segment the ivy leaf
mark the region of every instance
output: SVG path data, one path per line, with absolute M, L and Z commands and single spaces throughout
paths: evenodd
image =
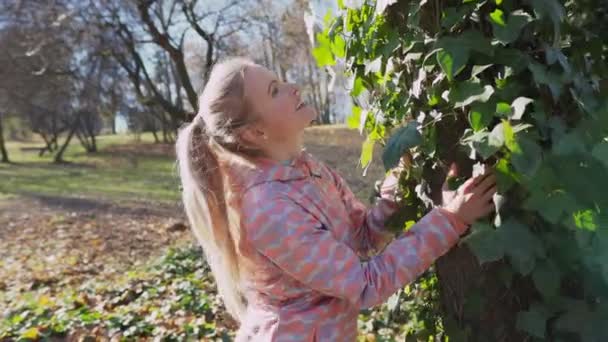
M 594 147 L 592 151 L 592 156 L 604 164 L 605 167 L 608 168 L 608 142 L 604 141 L 594 146 Z
M 464 17 L 466 15 L 472 10 L 470 6 L 463 6 L 462 8 L 452 7 L 445 8 L 442 15 L 441 23 L 442 27 L 450 29 L 456 24 L 460 22 Z
M 508 149 L 512 151 L 519 151 L 519 147 L 515 139 L 515 134 L 513 128 L 508 121 L 504 120 L 503 121 L 503 126 L 504 130 L 503 131 L 505 139 L 505 144 Z
M 471 81 L 465 81 L 457 84 L 450 90 L 448 98 L 451 103 L 452 101 L 455 107 L 463 107 L 469 105 L 474 102 L 487 102 L 494 92 L 494 88 L 489 85 L 482 86 L 480 83 Z
M 354 105 L 352 109 L 351 115 L 347 118 L 347 123 L 348 127 L 352 129 L 356 129 L 359 128 L 361 115 L 362 111 L 361 107 Z
M 496 106 L 496 113 L 498 114 L 502 117 L 507 117 L 511 116 L 512 111 L 511 106 L 507 103 L 503 102 L 499 102 Z
M 504 123 L 499 123 L 501 124 L 496 125 L 490 133 L 488 137 L 488 143 L 489 145 L 494 147 L 498 150 L 499 149 L 505 144 Z
M 324 34 L 318 33 L 316 36 L 318 45 L 313 49 L 312 53 L 316 60 L 319 67 L 327 66 L 330 65 L 334 65 L 336 62 L 332 53 L 331 44 L 328 37 Z
M 548 86 L 551 91 L 554 100 L 556 100 L 560 97 L 562 90 L 563 86 L 563 82 L 561 78 L 555 73 L 546 69 L 543 65 L 536 63 L 531 63 L 527 66 L 532 73 L 536 83 Z
M 555 191 L 548 193 L 538 190 L 531 193 L 533 194 L 523 203 L 523 208 L 536 211 L 546 220 L 551 223 L 556 224 L 561 221 L 561 219 L 566 213 L 570 213 L 577 209 L 578 207 L 575 199 L 567 193 L 563 191 Z
M 534 102 L 534 100 L 526 97 L 518 97 L 518 98 L 514 100 L 511 106 L 513 110 L 513 114 L 510 119 L 517 120 L 521 120 L 522 117 L 525 112 L 526 108 L 530 103 Z
M 437 61 L 448 78 L 450 82 L 454 80 L 454 76 L 455 76 L 463 69 L 466 64 L 469 57 L 469 53 L 468 50 L 462 49 L 455 49 L 451 51 L 442 50 L 437 53 Z
M 560 287 L 561 276 L 560 271 L 553 262 L 549 260 L 538 263 L 532 274 L 532 278 L 534 282 L 536 288 L 543 296 L 550 297 L 556 296 Z
M 572 216 L 573 223 L 576 228 L 581 229 L 592 231 L 595 231 L 598 227 L 597 219 L 597 215 L 594 211 L 590 209 L 580 210 L 573 213 Z
M 510 261 L 514 269 L 522 275 L 528 275 L 534 269 L 537 256 L 544 256 L 544 248 L 541 241 L 531 232 L 527 226 L 511 218 L 498 228 L 504 245 L 504 250 Z
M 371 161 L 373 156 L 373 149 L 376 141 L 368 136 L 366 139 L 363 143 L 362 148 L 360 160 L 361 165 L 363 168 L 367 168 Z
M 486 65 L 477 65 L 473 66 L 471 76 L 471 78 L 475 77 L 487 69 L 493 66 L 493 64 L 488 64 Z
M 405 152 L 409 149 L 419 145 L 422 143 L 422 137 L 418 129 L 418 122 L 412 121 L 405 126 L 398 129 L 392 134 L 387 143 L 382 157 L 384 166 L 387 171 L 398 165 L 399 161 Z
M 344 58 L 346 53 L 346 44 L 342 35 L 339 34 L 334 37 L 333 44 L 331 45 L 331 49 L 334 55 L 339 58 Z
M 553 23 L 554 29 L 554 45 L 560 37 L 560 25 L 562 21 L 565 16 L 565 11 L 563 7 L 558 0 L 531 0 L 532 5 L 538 17 L 541 18 L 549 17 Z
M 502 16 L 502 10 L 500 13 L 500 17 L 495 19 L 492 15 L 498 16 L 494 11 L 491 15 L 494 36 L 496 37 L 498 41 L 504 45 L 514 42 L 519 36 L 524 27 L 533 20 L 530 15 L 520 10 L 510 13 L 508 20 L 505 22 Z
M 515 172 L 514 172 L 506 159 L 500 159 L 495 167 L 496 173 L 497 188 L 499 193 L 505 193 L 517 182 L 519 182 L 519 178 Z
M 517 144 L 519 148 L 514 150 L 511 161 L 517 171 L 529 177 L 533 176 L 541 165 L 542 157 L 542 151 L 539 145 L 534 141 L 525 137 L 518 137 Z
M 438 40 L 436 44 L 436 48 L 441 50 L 437 54 L 437 60 L 442 69 L 450 81 L 464 68 L 468 61 L 471 51 L 475 51 L 490 56 L 494 55 L 494 50 L 490 42 L 481 32 L 474 30 L 468 30 L 456 37 L 444 37 Z
M 494 24 L 502 26 L 506 26 L 506 24 L 504 20 L 504 12 L 500 9 L 498 8 L 490 14 L 490 16 L 491 20 Z
M 544 339 L 546 335 L 546 324 L 551 315 L 550 312 L 543 307 L 537 304 L 533 304 L 528 311 L 522 311 L 518 313 L 516 327 L 521 331 L 527 332 L 529 334 L 535 337 Z
M 475 132 L 479 131 L 487 127 L 491 123 L 494 113 L 494 104 L 490 102 L 482 103 L 477 103 L 473 104 L 469 113 L 469 121 L 471 126 Z
M 483 222 L 476 222 L 471 228 L 471 234 L 464 238 L 463 241 L 471 250 L 478 260 L 479 264 L 496 261 L 504 257 L 504 248 L 502 244 L 501 237 L 496 231 L 495 229 L 488 224 Z

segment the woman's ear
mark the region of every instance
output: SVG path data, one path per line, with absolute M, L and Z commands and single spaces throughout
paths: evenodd
M 267 136 L 257 125 L 248 125 L 250 126 L 243 127 L 239 134 L 240 134 L 241 139 L 249 145 L 258 146 L 264 145 L 264 140 L 267 140 Z

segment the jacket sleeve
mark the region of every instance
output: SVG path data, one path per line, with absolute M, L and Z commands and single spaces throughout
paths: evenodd
M 267 196 L 260 196 L 257 191 L 250 191 L 245 194 L 242 204 L 242 222 L 247 241 L 260 253 L 269 259 L 287 274 L 311 288 L 330 296 L 342 298 L 361 308 L 368 308 L 383 302 L 392 294 L 426 270 L 436 259 L 448 251 L 458 240 L 460 235 L 466 230 L 466 226 L 454 226 L 440 208 L 434 209 L 406 232 L 389 244 L 386 249 L 366 262 L 362 262 L 354 251 L 344 243 L 336 240 L 331 233 L 304 208 L 284 195 L 275 197 L 271 199 Z
M 387 220 L 398 208 L 395 198 L 397 187 L 397 180 L 393 174 L 389 174 L 384 180 L 380 189 L 380 196 L 374 205 L 368 207 L 359 200 L 355 196 L 344 179 L 334 170 L 328 167 L 329 170 L 332 175 L 334 183 L 338 190 L 355 230 L 355 244 L 357 252 L 362 255 L 367 255 L 371 252 L 380 250 L 389 242 L 393 239 L 394 234 L 384 229 Z

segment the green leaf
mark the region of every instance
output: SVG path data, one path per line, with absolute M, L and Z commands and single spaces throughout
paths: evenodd
M 498 191 L 500 193 L 505 193 L 516 183 L 520 181 L 517 175 L 512 169 L 509 163 L 506 159 L 500 159 L 495 167 L 496 172 L 496 176 Z
M 487 127 L 491 123 L 494 113 L 495 106 L 491 102 L 481 103 L 478 102 L 472 105 L 469 114 L 469 120 L 470 124 L 474 131 L 479 131 Z
M 494 50 L 489 41 L 481 32 L 474 30 L 468 30 L 456 37 L 444 37 L 438 40 L 436 44 L 436 48 L 441 49 L 437 54 L 437 60 L 442 69 L 450 81 L 453 81 L 454 77 L 465 67 L 469 59 L 470 51 L 476 51 L 489 56 L 494 55 Z
M 596 213 L 592 210 L 588 209 L 586 210 L 582 210 L 572 213 L 572 217 L 574 224 L 577 228 L 591 231 L 595 231 L 598 227 Z
M 466 82 L 459 83 L 454 86 L 449 93 L 449 101 L 453 103 L 454 107 L 463 107 L 471 104 L 474 102 L 487 102 L 494 92 L 494 88 L 492 86 L 488 85 L 483 86 L 479 83 L 471 81 L 464 81 Z
M 504 12 L 500 9 L 496 8 L 490 15 L 491 21 L 495 24 L 502 26 L 506 26 L 506 24 L 504 20 Z
M 442 50 L 437 53 L 437 61 L 446 75 L 449 81 L 453 81 L 455 76 L 463 69 L 468 59 L 469 55 L 467 50 L 461 49 L 456 49 L 452 51 Z
M 531 178 L 536 172 L 540 166 L 542 161 L 542 151 L 539 145 L 534 141 L 525 137 L 518 137 L 517 142 L 519 149 L 512 151 L 513 153 L 511 161 L 517 171 Z
M 504 257 L 504 250 L 500 235 L 489 224 L 482 222 L 476 222 L 471 228 L 471 234 L 465 237 L 463 241 L 471 250 L 478 260 L 480 264 L 496 261 Z
M 334 55 L 339 58 L 344 58 L 346 53 L 346 45 L 343 37 L 339 34 L 334 37 L 333 45 L 332 43 L 331 48 L 331 49 Z
M 361 153 L 360 162 L 362 167 L 365 168 L 369 165 L 372 159 L 373 155 L 373 149 L 375 144 L 375 140 L 368 136 L 364 142 L 363 143 Z
M 399 161 L 406 151 L 422 143 L 422 137 L 419 131 L 417 122 L 412 121 L 405 126 L 399 128 L 392 134 L 387 143 L 382 157 L 384 166 L 387 171 L 398 165 Z
M 330 65 L 334 65 L 336 62 L 332 53 L 331 44 L 328 37 L 325 34 L 319 33 L 316 36 L 318 45 L 313 49 L 312 53 L 316 60 L 319 67 L 327 66 Z
M 487 69 L 493 66 L 493 64 L 489 64 L 485 65 L 477 65 L 473 66 L 472 70 L 471 77 L 472 78 L 477 76 Z
M 500 43 L 506 45 L 515 41 L 520 35 L 523 28 L 529 23 L 533 20 L 531 16 L 523 11 L 519 10 L 514 12 L 510 14 L 507 21 L 498 21 L 492 16 L 492 21 L 493 31 L 494 35 Z M 499 17 L 502 19 L 502 10 Z
M 511 264 L 516 271 L 523 275 L 528 275 L 535 267 L 536 258 L 544 255 L 544 248 L 541 241 L 531 232 L 527 226 L 513 219 L 510 219 L 499 227 L 499 231 L 504 245 L 505 254 L 509 257 Z
M 594 146 L 594 147 L 592 151 L 592 156 L 604 164 L 605 167 L 608 168 L 608 142 L 604 141 Z
M 537 263 L 537 265 L 532 274 L 532 278 L 534 282 L 536 288 L 543 296 L 548 297 L 552 297 L 557 295 L 560 287 L 561 277 L 561 273 L 559 269 L 551 260 Z
M 550 18 L 553 23 L 554 29 L 554 45 L 557 43 L 560 36 L 560 25 L 562 21 L 565 16 L 565 11 L 561 3 L 557 0 L 530 0 L 535 11 L 538 17 L 542 19 L 548 17 Z
M 452 7 L 445 8 L 442 14 L 441 25 L 445 28 L 450 29 L 456 24 L 460 22 L 467 14 L 471 12 L 471 6 L 463 6 L 462 8 Z
M 547 321 L 550 317 L 549 311 L 537 304 L 533 304 L 528 311 L 522 311 L 518 313 L 516 326 L 518 330 L 526 332 L 532 336 L 539 338 L 545 338 L 546 334 L 546 325 Z
M 354 105 L 356 106 L 353 106 L 351 115 L 347 118 L 347 124 L 349 128 L 354 129 L 358 129 L 360 124 L 360 118 L 362 110 L 361 107 Z
M 502 117 L 510 117 L 512 113 L 512 111 L 511 106 L 507 103 L 503 102 L 499 102 L 496 106 L 496 113 L 500 115 Z
M 563 82 L 560 76 L 553 72 L 548 70 L 542 65 L 538 63 L 531 63 L 527 66 L 532 73 L 536 83 L 548 86 L 551 91 L 554 100 L 556 100 L 560 97 L 562 90 L 563 86 Z
M 529 104 L 534 102 L 534 100 L 526 97 L 518 97 L 512 102 L 511 106 L 513 110 L 513 114 L 510 119 L 517 120 L 521 120 L 522 117 L 525 112 L 526 108 Z
M 508 149 L 513 152 L 515 152 L 519 151 L 519 147 L 515 139 L 515 135 L 512 127 L 508 121 L 504 120 L 503 121 L 503 125 L 504 131 L 503 131 L 505 139 L 505 144 Z
M 536 210 L 545 220 L 556 225 L 566 213 L 571 213 L 578 208 L 578 206 L 575 199 L 567 193 L 563 191 L 554 191 L 547 193 L 536 189 L 532 194 L 524 203 L 523 207 L 528 210 Z

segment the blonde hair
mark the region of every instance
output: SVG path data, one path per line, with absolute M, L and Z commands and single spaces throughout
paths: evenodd
M 217 284 L 218 291 L 228 311 L 239 322 L 247 306 L 240 287 L 241 269 L 239 263 L 239 251 L 240 227 L 238 210 L 232 203 L 233 194 L 226 170 L 227 162 L 239 161 L 239 156 L 252 156 L 261 154 L 255 147 L 247 146 L 239 139 L 238 130 L 255 120 L 246 100 L 244 85 L 244 74 L 246 67 L 254 64 L 251 60 L 237 57 L 228 59 L 214 66 L 207 83 L 199 99 L 199 111 L 193 121 L 184 125 L 179 131 L 176 143 L 177 160 L 182 186 L 182 201 L 192 230 L 203 250 Z

